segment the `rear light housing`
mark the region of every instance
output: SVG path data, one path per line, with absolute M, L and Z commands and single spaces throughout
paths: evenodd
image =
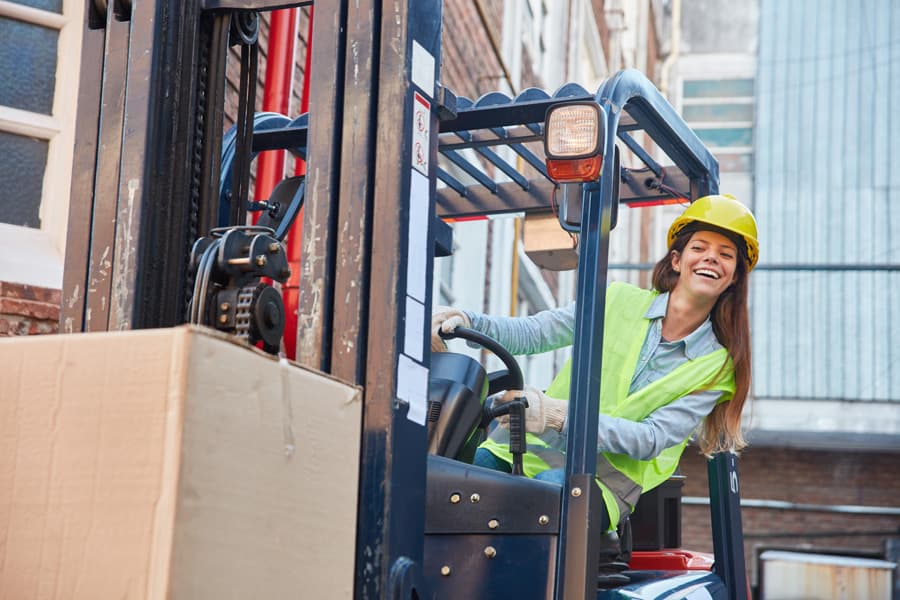
M 602 166 L 604 143 L 606 135 L 606 124 L 604 112 L 596 102 L 573 102 L 551 106 L 546 113 L 544 144 L 548 174 L 554 181 L 562 183 L 580 183 L 598 180 Z

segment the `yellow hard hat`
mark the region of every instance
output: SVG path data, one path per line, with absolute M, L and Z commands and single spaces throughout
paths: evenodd
M 748 261 L 748 270 L 752 270 L 758 261 L 759 253 L 759 245 L 757 237 L 757 225 L 753 214 L 733 196 L 728 194 L 706 196 L 698 199 L 688 206 L 682 214 L 672 222 L 668 232 L 668 246 L 671 248 L 678 234 L 692 223 L 698 223 L 709 224 L 737 235 L 745 241 Z

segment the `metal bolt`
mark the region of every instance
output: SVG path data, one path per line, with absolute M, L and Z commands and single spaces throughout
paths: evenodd
M 458 504 L 461 500 L 461 495 L 458 493 L 452 493 L 450 497 L 450 503 L 453 504 Z
M 488 527 L 491 529 L 495 529 L 499 527 L 500 523 L 497 519 L 490 519 L 488 523 Z
M 480 501 L 480 496 L 478 493 L 474 493 L 470 496 L 470 500 L 472 503 L 476 503 Z
M 224 303 L 221 303 L 220 308 L 222 312 L 227 312 L 230 308 L 230 304 L 226 302 L 222 302 Z
M 440 571 L 443 576 L 449 576 L 451 572 L 451 570 L 449 566 L 445 565 L 443 566 L 442 566 Z
M 226 324 L 228 321 L 228 316 L 224 314 L 219 317 L 219 322 L 222 324 Z
M 539 524 L 541 525 L 545 525 L 549 524 L 550 518 L 546 515 L 541 515 L 538 520 Z
M 285 268 L 280 271 L 280 277 L 283 279 L 288 279 L 291 275 L 291 271 L 289 268 Z
M 271 253 L 277 253 L 280 248 L 280 244 L 276 242 L 271 242 L 268 246 L 268 251 Z
M 487 546 L 484 550 L 484 554 L 487 558 L 491 559 L 495 557 L 497 553 L 497 552 L 495 548 L 491 546 Z
M 261 267 L 266 265 L 267 263 L 267 257 L 264 255 L 260 254 L 255 257 L 255 262 L 257 266 Z
M 571 495 L 574 497 L 578 497 L 581 495 L 582 491 L 580 487 L 574 487 L 571 491 Z

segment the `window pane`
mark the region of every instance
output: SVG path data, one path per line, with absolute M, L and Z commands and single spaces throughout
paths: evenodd
M 62 4 L 62 0 L 13 0 L 13 3 L 58 13 L 61 13 Z
M 754 79 L 725 79 L 721 80 L 706 80 L 684 81 L 684 98 L 707 97 L 744 97 L 753 96 L 754 92 Z
M 39 212 L 48 147 L 47 141 L 0 132 L 0 208 L 0 222 L 35 228 L 40 228 Z
M 753 117 L 753 104 L 734 104 L 720 103 L 718 104 L 694 105 L 685 105 L 683 111 L 683 116 L 686 121 L 752 121 Z
M 3 41 L 3 49 L 0 54 L 0 105 L 46 114 L 51 113 L 55 83 L 57 56 L 57 31 L 9 19 L 0 19 L 0 37 Z
M 720 172 L 737 172 L 750 173 L 752 170 L 752 154 L 748 153 L 728 153 L 716 152 L 715 156 L 719 162 Z
M 752 128 L 702 128 L 693 130 L 703 142 L 710 146 L 717 147 L 740 146 L 752 146 Z

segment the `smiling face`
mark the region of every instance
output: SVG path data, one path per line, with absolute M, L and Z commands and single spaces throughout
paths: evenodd
M 722 234 L 710 231 L 702 230 L 694 232 L 682 251 L 672 251 L 671 266 L 678 275 L 677 287 L 682 287 L 684 291 L 698 298 L 715 300 L 735 281 L 738 257 L 738 251 L 734 242 Z

